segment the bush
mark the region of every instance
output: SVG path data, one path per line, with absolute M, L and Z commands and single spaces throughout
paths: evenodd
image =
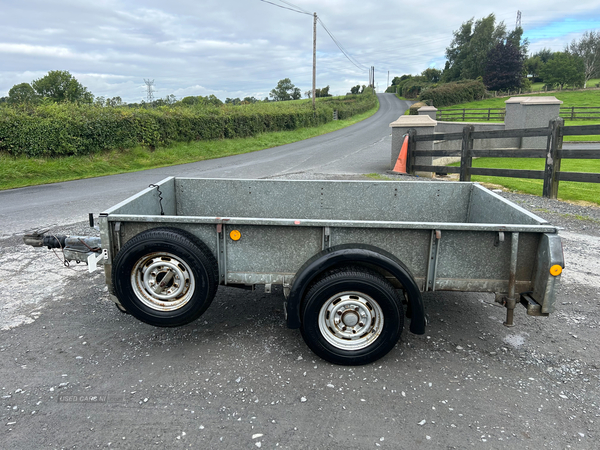
M 426 106 L 428 105 L 424 102 L 419 102 L 412 104 L 409 109 L 409 115 L 418 115 L 418 109 L 424 106 Z
M 532 91 L 532 83 L 530 79 L 525 77 L 521 79 L 521 88 L 523 92 L 527 92 Z
M 478 80 L 467 80 L 442 84 L 436 87 L 432 87 L 423 91 L 419 96 L 419 100 L 431 102 L 434 107 L 440 107 L 453 105 L 461 103 L 469 102 L 485 98 L 488 94 L 482 81 Z
M 106 107 L 68 103 L 45 104 L 35 107 L 2 107 L 0 118 L 0 151 L 11 155 L 42 156 L 58 156 L 92 154 L 105 150 L 127 148 L 142 145 L 150 149 L 176 142 L 185 142 L 200 140 L 249 137 L 265 132 L 292 130 L 304 127 L 321 125 L 333 120 L 333 110 L 338 110 L 338 118 L 344 119 L 367 111 L 377 105 L 376 95 L 363 94 L 336 98 L 330 97 L 317 100 L 315 113 L 311 101 L 264 103 L 236 106 L 212 106 L 207 104 L 187 106 L 162 106 L 154 109 L 144 108 Z
M 419 80 L 415 78 L 406 80 L 402 85 L 402 89 L 401 91 L 403 97 L 409 99 L 416 99 L 420 94 L 423 90 L 431 86 L 430 82 Z

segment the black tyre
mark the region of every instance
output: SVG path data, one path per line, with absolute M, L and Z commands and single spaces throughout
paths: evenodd
M 217 262 L 211 252 L 205 244 L 193 235 L 182 230 L 167 228 L 155 228 L 140 233 L 126 243 L 118 253 L 113 263 L 112 276 L 113 285 L 118 299 L 127 312 L 142 321 L 155 326 L 166 327 L 180 326 L 196 320 L 208 308 L 216 293 L 218 285 L 218 269 Z
M 396 344 L 402 332 L 403 326 L 403 314 L 402 301 L 391 284 L 380 274 L 360 267 L 335 271 L 325 276 L 314 284 L 307 293 L 304 299 L 301 315 L 302 319 L 301 332 L 306 344 L 320 357 L 335 364 L 346 365 L 358 365 L 371 363 L 388 353 Z

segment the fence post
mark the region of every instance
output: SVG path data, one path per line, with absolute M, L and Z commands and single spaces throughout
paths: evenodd
M 472 159 L 471 152 L 473 145 L 472 133 L 474 130 L 474 126 L 470 125 L 463 128 L 463 133 L 461 149 L 460 179 L 460 181 L 471 181 L 471 176 L 470 171 L 472 164 Z
M 549 125 L 551 133 L 548 137 L 547 146 L 547 151 L 544 178 L 543 195 L 545 198 L 556 199 L 558 191 L 559 181 L 558 175 L 560 171 L 561 160 L 559 156 L 559 152 L 562 148 L 563 134 L 564 119 L 558 118 L 551 121 Z

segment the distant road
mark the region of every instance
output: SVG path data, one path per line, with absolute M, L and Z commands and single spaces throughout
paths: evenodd
M 0 192 L 0 239 L 29 229 L 68 224 L 85 219 L 88 212 L 98 213 L 140 191 L 150 184 L 169 176 L 220 178 L 263 178 L 299 172 L 336 173 L 364 173 L 381 172 L 389 168 L 391 141 L 391 130 L 388 125 L 398 118 L 412 103 L 399 100 L 392 94 L 378 94 L 380 109 L 375 115 L 357 124 L 325 135 L 262 151 L 187 164 L 117 175 L 9 190 Z

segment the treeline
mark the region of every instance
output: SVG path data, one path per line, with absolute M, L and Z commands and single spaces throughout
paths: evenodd
M 153 108 L 118 106 L 107 107 L 89 102 L 42 102 L 38 104 L 26 103 L 16 106 L 3 108 L 0 117 L 0 151 L 10 155 L 47 156 L 82 155 L 96 153 L 104 150 L 130 148 L 140 144 L 150 149 L 176 142 L 187 142 L 197 140 L 250 137 L 264 132 L 291 130 L 323 124 L 333 120 L 333 111 L 337 109 L 339 120 L 368 111 L 377 105 L 377 97 L 369 91 L 364 94 L 317 99 L 315 111 L 310 101 L 290 102 L 259 102 L 242 105 L 218 104 L 213 97 L 190 97 L 174 103 Z
M 405 75 L 394 78 L 386 91 L 397 93 L 406 98 L 427 101 L 438 107 L 485 98 L 488 91 L 530 91 L 534 82 L 543 83 L 546 89 L 571 87 L 575 88 L 586 87 L 589 80 L 600 75 L 600 32 L 588 31 L 578 40 L 574 40 L 561 51 L 554 52 L 548 49 L 544 49 L 534 54 L 527 56 L 529 42 L 522 38 L 523 31 L 520 27 L 508 32 L 503 22 L 496 23 L 494 13 L 486 17 L 479 20 L 470 19 L 454 32 L 452 41 L 446 49 L 446 62 L 443 70 L 429 68 L 418 75 Z
M 151 108 L 163 106 L 190 106 L 194 105 L 215 106 L 220 106 L 224 104 L 236 105 L 255 104 L 253 103 L 295 100 L 301 99 L 301 91 L 287 78 L 280 80 L 275 88 L 262 100 L 249 96 L 242 99 L 238 98 L 226 98 L 224 102 L 214 95 L 202 96 L 188 96 L 178 100 L 173 94 L 149 102 L 127 103 L 117 96 L 110 98 L 102 96 L 96 97 L 67 71 L 54 70 L 50 72 L 40 79 L 34 80 L 30 83 L 25 82 L 13 86 L 6 97 L 0 97 L 0 105 L 34 105 L 67 102 L 85 104 L 106 107 Z M 332 97 L 329 92 L 330 86 L 315 89 L 315 98 Z M 307 98 L 311 98 L 312 91 L 305 92 Z

